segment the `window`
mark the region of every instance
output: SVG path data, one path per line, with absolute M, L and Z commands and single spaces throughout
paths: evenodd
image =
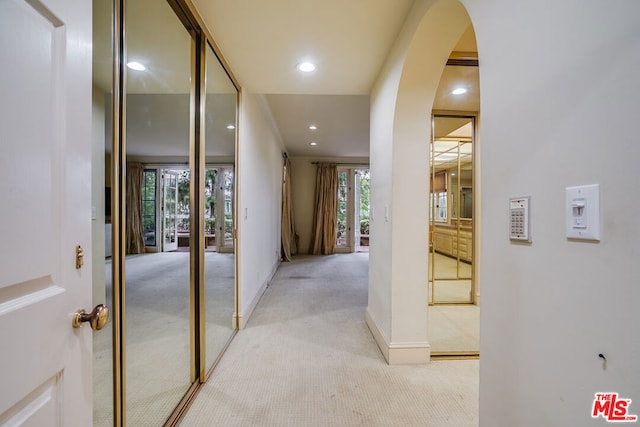
M 447 192 L 436 192 L 438 193 L 432 193 L 433 217 L 435 221 L 439 221 L 444 222 L 447 220 Z

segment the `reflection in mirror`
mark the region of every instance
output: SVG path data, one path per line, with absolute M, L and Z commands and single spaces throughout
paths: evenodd
M 435 116 L 433 120 L 433 138 L 430 157 L 431 177 L 430 211 L 429 292 L 429 300 L 431 304 L 446 303 L 472 303 L 473 219 L 473 127 L 473 117 L 459 117 Z
M 112 313 L 111 263 L 111 236 L 112 232 L 111 215 L 111 138 L 112 116 L 111 112 L 112 82 L 112 15 L 110 2 L 93 0 L 93 51 L 92 132 L 93 136 L 92 147 L 92 205 L 94 209 L 94 218 L 92 222 L 92 260 L 93 306 L 104 303 Z M 114 426 L 113 402 L 112 323 L 111 315 L 107 324 L 101 331 L 92 334 L 93 344 L 93 426 Z
M 127 68 L 126 105 L 126 202 L 125 322 L 126 410 L 127 425 L 163 425 L 191 384 L 190 308 L 189 199 L 189 157 L 191 46 L 192 39 L 168 3 L 145 0 L 126 1 L 126 41 L 127 63 L 135 61 L 144 67 Z
M 215 362 L 232 336 L 235 329 L 234 315 L 235 309 L 235 275 L 234 226 L 235 138 L 237 91 L 221 65 L 210 46 L 206 48 L 206 102 L 205 145 L 207 166 L 205 176 L 205 258 L 206 342 L 206 368 L 209 369 Z

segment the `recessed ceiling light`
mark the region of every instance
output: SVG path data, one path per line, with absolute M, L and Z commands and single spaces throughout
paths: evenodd
M 459 95 L 463 94 L 467 92 L 467 89 L 462 87 L 457 87 L 459 88 L 454 89 L 451 93 L 455 95 Z
M 146 67 L 142 64 L 136 61 L 131 61 L 127 63 L 127 67 L 133 70 L 139 71 L 143 71 L 146 70 Z
M 308 145 L 313 146 L 317 146 L 317 142 L 312 142 Z
M 303 72 L 311 72 L 315 70 L 316 68 L 315 64 L 314 64 L 310 62 L 303 62 L 299 64 L 298 63 L 297 69 Z
M 308 128 L 309 130 L 314 131 L 318 129 L 316 125 L 309 125 Z
M 230 130 L 231 130 L 235 129 L 235 125 L 231 124 L 230 124 L 225 127 Z

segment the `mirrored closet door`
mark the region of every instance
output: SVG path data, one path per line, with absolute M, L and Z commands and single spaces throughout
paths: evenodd
M 107 257 L 112 252 L 104 285 L 98 291 L 112 307 L 112 348 L 106 341 L 99 346 L 101 359 L 111 358 L 112 363 L 95 364 L 102 370 L 95 378 L 96 396 L 100 396 L 94 415 L 94 425 L 176 425 L 191 397 L 203 383 L 237 330 L 236 301 L 236 236 L 235 213 L 238 88 L 225 69 L 200 26 L 201 21 L 184 1 L 114 0 L 112 11 L 98 7 L 106 17 L 112 12 L 113 53 L 104 48 L 104 65 L 94 59 L 96 95 L 94 104 L 95 116 L 99 118 L 99 101 L 104 98 L 103 130 L 104 136 L 102 151 L 105 172 L 102 179 L 111 190 L 112 239 L 105 238 Z M 106 69 L 108 61 L 115 73 L 112 94 L 110 84 L 100 72 Z M 109 37 L 104 33 L 95 40 Z
M 125 299 L 124 333 L 126 418 L 126 425 L 163 425 L 191 385 L 190 253 L 188 243 L 190 238 L 189 179 L 192 172 L 189 166 L 191 81 L 192 75 L 192 37 L 166 1 L 127 0 L 125 10 L 126 58 L 126 92 L 124 101 L 126 108 L 126 188 L 122 190 L 126 195 L 126 246 L 124 291 Z
M 204 287 L 206 319 L 206 347 L 205 368 L 209 369 L 214 365 L 236 330 L 235 308 L 235 207 L 235 158 L 237 102 L 238 94 L 236 89 L 211 47 L 206 45 L 206 80 L 205 145 L 206 161 L 204 189 L 205 221 Z
M 474 118 L 461 116 L 437 116 L 433 117 L 433 127 L 430 160 L 431 179 L 430 202 L 429 279 L 429 304 L 468 304 L 473 303 L 473 169 L 473 152 Z

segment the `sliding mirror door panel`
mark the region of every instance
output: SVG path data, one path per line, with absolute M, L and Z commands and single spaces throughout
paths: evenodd
M 205 153 L 207 165 L 205 175 L 205 254 L 204 258 L 205 270 L 206 353 L 205 368 L 210 369 L 228 343 L 236 328 L 234 319 L 235 307 L 235 241 L 234 236 L 235 220 L 234 216 L 235 194 L 235 162 L 237 91 L 215 55 L 211 47 L 207 45 L 206 55 Z
M 112 2 L 93 0 L 93 54 L 92 131 L 93 135 L 92 146 L 92 202 L 93 210 L 92 232 L 93 248 L 92 252 L 93 270 L 93 307 L 99 304 L 105 304 L 110 311 L 109 319 L 105 327 L 98 333 L 93 334 L 93 426 L 108 427 L 114 426 L 113 395 L 113 356 L 112 335 L 113 331 L 112 271 L 112 213 L 111 198 L 112 182 L 111 178 L 112 132 L 112 73 L 113 69 Z
M 189 168 L 192 38 L 166 1 L 128 0 L 125 8 L 126 58 L 126 195 L 125 328 L 126 415 L 127 425 L 163 425 L 191 385 L 190 298 L 190 240 L 189 183 L 191 172 Z

